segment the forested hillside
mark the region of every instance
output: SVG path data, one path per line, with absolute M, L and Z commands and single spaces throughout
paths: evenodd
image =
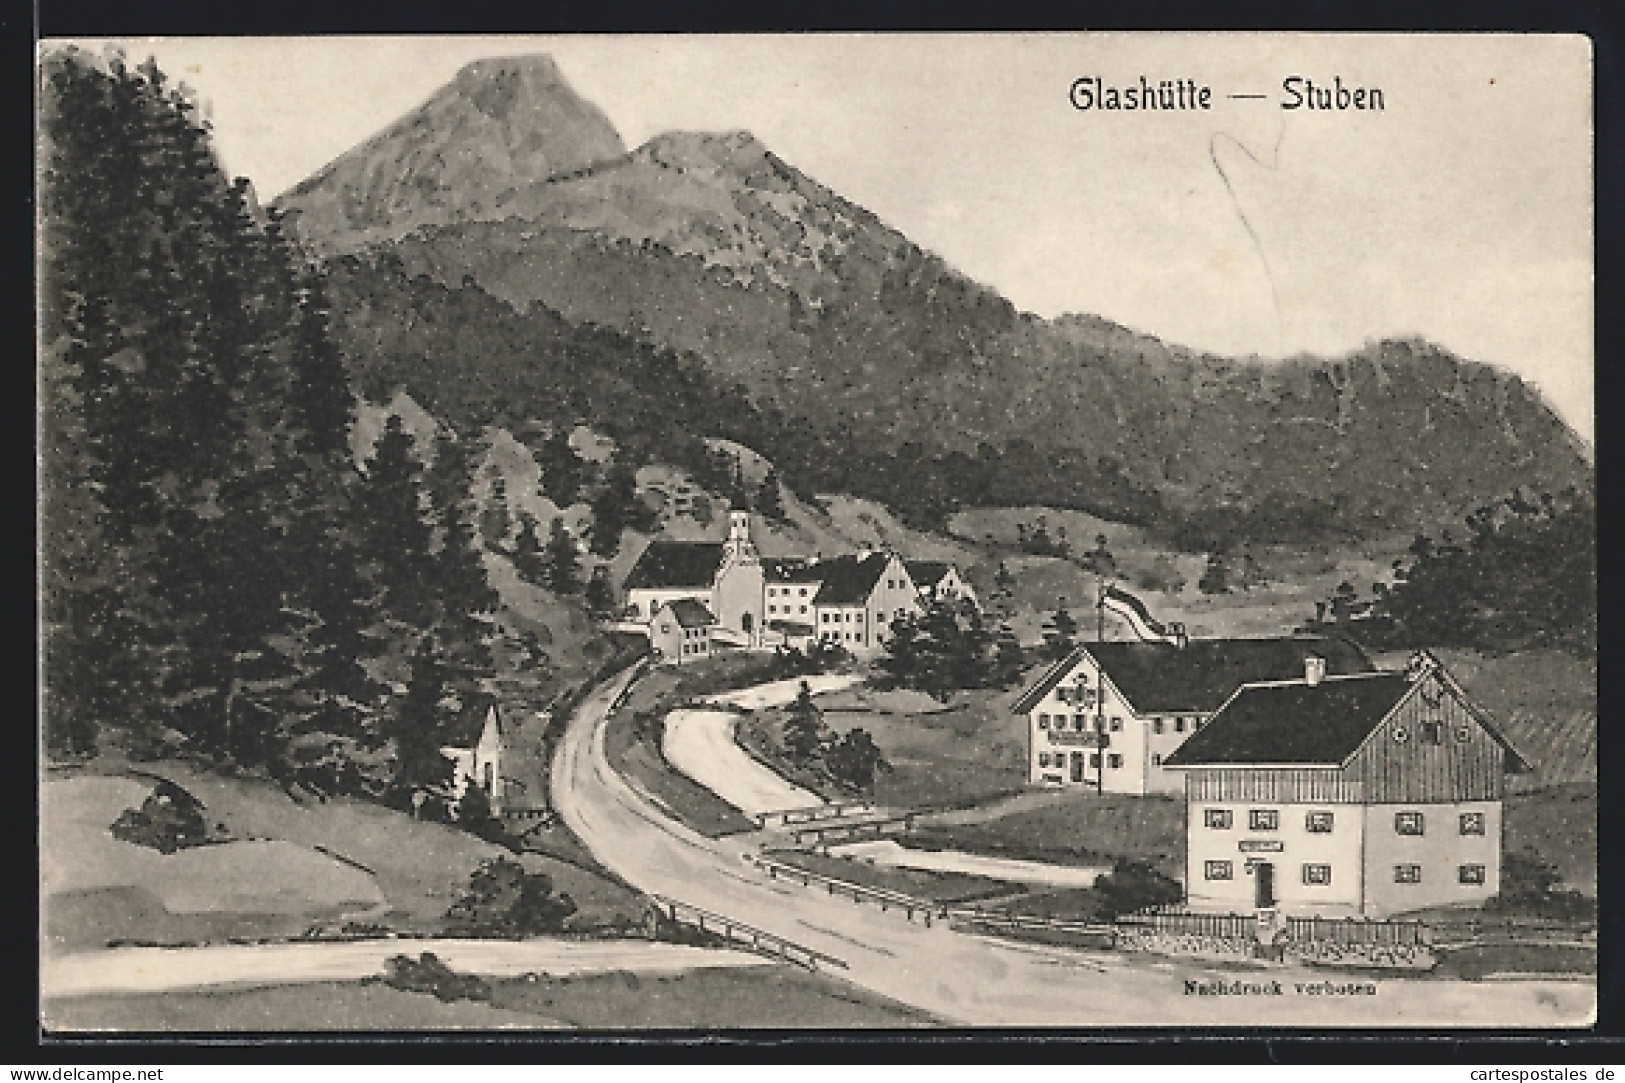
M 1090 316 L 1046 320 L 1027 314 L 776 155 L 748 133 L 666 133 L 631 151 L 566 167 L 539 161 L 529 175 L 510 167 L 537 132 L 496 120 L 449 124 L 447 116 L 564 117 L 556 137 L 572 147 L 606 141 L 548 58 L 524 57 L 472 66 L 412 115 L 279 199 L 300 242 L 330 258 L 344 252 L 389 270 L 366 287 L 382 312 L 424 303 L 421 276 L 449 291 L 436 305 L 506 303 L 509 329 L 534 318 L 617 332 L 624 342 L 619 372 L 635 385 L 634 356 L 685 358 L 692 396 L 708 398 L 714 436 L 754 430 L 792 484 L 871 497 L 936 528 L 955 510 L 990 503 L 1073 507 L 1149 527 L 1191 549 L 1254 541 L 1331 540 L 1414 530 L 1461 514 L 1522 484 L 1541 492 L 1591 484 L 1590 466 L 1580 442 L 1519 378 L 1419 341 L 1380 341 L 1342 358 L 1231 359 L 1178 348 Z M 490 351 L 436 357 L 440 384 L 463 380 L 513 403 L 532 397 L 534 355 L 499 344 Z M 502 165 L 500 194 L 447 177 L 424 146 L 445 158 L 489 157 Z M 654 424 L 631 400 L 625 433 Z M 350 342 L 393 332 L 354 324 Z M 561 366 L 557 334 L 543 349 Z M 376 365 L 351 348 L 352 364 Z
M 88 753 L 113 732 L 138 756 L 181 752 L 224 765 L 259 767 L 322 792 L 362 791 L 397 802 L 446 782 L 451 764 L 439 753 L 445 726 L 498 688 L 497 675 L 547 681 L 537 643 L 502 623 L 472 519 L 470 495 L 482 434 L 466 427 L 442 427 L 426 449 L 395 419 L 385 426 L 359 470 L 350 443 L 356 400 L 329 328 L 330 310 L 321 274 L 287 244 L 274 218 L 259 213 L 245 183 L 222 173 L 194 104 L 150 62 L 136 69 L 69 50 L 43 63 L 42 246 L 42 592 L 46 739 L 55 753 Z

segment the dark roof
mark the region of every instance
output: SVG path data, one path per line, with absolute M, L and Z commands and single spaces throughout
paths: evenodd
M 716 622 L 715 617 L 705 605 L 693 599 L 679 599 L 668 603 L 660 608 L 671 610 L 679 625 L 686 628 L 713 626 Z
M 786 634 L 801 635 L 810 634 L 815 631 L 815 626 L 809 623 L 786 619 L 770 619 L 765 623 L 770 630 Z
M 623 589 L 648 589 L 710 587 L 722 560 L 723 544 L 719 542 L 684 542 L 657 540 L 647 546 L 628 574 Z
M 1371 672 L 1373 667 L 1363 651 L 1351 641 L 1335 637 L 1280 637 L 1260 639 L 1192 639 L 1183 647 L 1161 642 L 1111 641 L 1084 644 L 1047 672 L 1012 705 L 1015 713 L 1027 712 L 1065 677 L 1086 654 L 1092 655 L 1116 688 L 1139 714 L 1215 711 L 1240 685 L 1264 681 L 1287 680 L 1303 675 L 1305 657 L 1313 653 L 1326 659 L 1328 675 Z
M 490 698 L 478 698 L 449 723 L 442 733 L 443 744 L 449 747 L 464 748 L 474 748 L 480 740 L 488 712 L 497 705 Z M 497 725 L 499 737 L 502 730 L 500 708 L 497 712 Z
M 1312 686 L 1302 680 L 1245 686 L 1204 725 L 1163 762 L 1170 767 L 1233 764 L 1338 766 L 1357 750 L 1413 687 L 1403 673 L 1375 673 L 1327 678 Z
M 866 602 L 891 559 L 886 553 L 872 553 L 864 557 L 846 555 L 819 562 L 816 567 L 821 571 L 821 586 L 814 600 L 814 605 L 854 605 Z
M 818 564 L 799 557 L 787 558 L 763 558 L 761 562 L 765 577 L 778 582 L 803 583 L 812 583 L 819 582 L 821 578 Z
M 905 566 L 911 578 L 917 586 L 933 586 L 942 580 L 953 567 L 948 562 L 914 560 L 905 562 Z

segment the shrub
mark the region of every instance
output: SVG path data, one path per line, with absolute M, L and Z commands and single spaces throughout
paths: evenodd
M 1179 902 L 1184 897 L 1179 883 L 1145 863 L 1126 859 L 1118 859 L 1111 872 L 1098 878 L 1093 888 L 1099 897 L 1099 916 L 1106 920 L 1113 920 L 1120 915 L 1151 907 Z
M 447 920 L 456 930 L 481 935 L 506 936 L 561 932 L 566 921 L 577 909 L 568 893 L 554 894 L 551 878 L 541 873 L 529 873 L 520 864 L 504 856 L 485 861 L 471 876 L 469 890 L 447 912 Z
M 443 1002 L 462 1000 L 490 1001 L 491 988 L 485 980 L 475 975 L 458 974 L 431 952 L 423 952 L 416 961 L 404 954 L 395 956 L 387 961 L 384 983 L 394 988 L 405 991 L 430 993 Z
M 1527 848 L 1506 854 L 1503 863 L 1500 893 L 1486 903 L 1486 910 L 1565 920 L 1590 920 L 1596 917 L 1596 901 L 1574 890 L 1558 890 L 1557 885 L 1561 879 L 1559 872 L 1533 849 Z
M 209 829 L 203 814 L 204 806 L 189 793 L 170 782 L 161 780 L 139 809 L 126 809 L 110 827 L 111 834 L 119 840 L 156 849 L 165 854 L 173 853 L 182 848 L 203 845 L 210 841 Z

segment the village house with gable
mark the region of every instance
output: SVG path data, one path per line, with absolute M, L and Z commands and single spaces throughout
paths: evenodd
M 689 598 L 682 598 L 660 605 L 650 623 L 649 632 L 650 642 L 656 654 L 661 660 L 679 664 L 694 662 L 710 656 L 712 652 L 712 630 L 716 623 L 715 617 L 704 604 Z
M 1301 915 L 1377 917 L 1439 905 L 1479 905 L 1500 891 L 1504 776 L 1531 769 L 1437 659 L 1421 651 L 1404 671 L 1331 674 L 1311 663 L 1297 679 L 1246 683 L 1235 691 L 1203 727 L 1164 762 L 1185 781 L 1187 835 L 1186 904 L 1193 910 L 1242 912 L 1264 910 Z
M 1340 674 L 1368 672 L 1374 668 L 1362 650 L 1349 640 L 1330 637 L 1289 637 L 1246 639 L 1187 639 L 1181 634 L 1174 642 L 1107 641 L 1082 644 L 1048 670 L 1011 705 L 1014 713 L 1028 715 L 1028 775 L 1030 783 L 1053 787 L 1078 787 L 1119 794 L 1177 794 L 1184 790 L 1184 778 L 1167 767 L 1168 758 L 1207 722 L 1220 705 L 1242 684 L 1302 675 L 1307 657 L 1319 658 L 1329 672 Z
M 939 600 L 948 602 L 967 600 L 980 609 L 980 602 L 974 590 L 952 563 L 940 561 L 905 560 L 905 566 L 923 601 L 927 605 Z
M 768 561 L 764 593 L 768 628 L 780 630 L 789 642 L 820 642 L 835 644 L 861 657 L 878 653 L 889 636 L 891 623 L 904 616 L 922 613 L 922 599 L 902 559 L 893 553 L 872 550 L 823 559 Z

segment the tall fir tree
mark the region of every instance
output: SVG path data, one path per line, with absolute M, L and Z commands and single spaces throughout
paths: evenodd
M 472 523 L 472 484 L 471 439 L 446 432 L 437 440 L 429 487 L 440 538 L 435 574 L 438 593 L 436 643 L 458 698 L 465 706 L 489 687 L 493 673 L 492 644 L 497 634 L 496 617 L 500 599 L 489 583 L 483 557 Z
M 581 590 L 579 555 L 575 540 L 564 526 L 562 519 L 556 518 L 552 522 L 544 555 L 545 583 L 555 593 L 561 595 L 575 594 Z
M 436 616 L 433 532 L 427 509 L 422 466 L 414 452 L 414 439 L 398 415 L 391 415 L 377 440 L 355 499 L 357 527 L 371 575 L 379 592 L 383 612 L 398 632 L 422 632 L 431 627 Z
M 528 511 L 520 511 L 519 516 L 520 525 L 515 541 L 512 559 L 517 574 L 527 582 L 540 586 L 546 583 L 547 571 L 543 545 L 539 535 L 537 521 Z

